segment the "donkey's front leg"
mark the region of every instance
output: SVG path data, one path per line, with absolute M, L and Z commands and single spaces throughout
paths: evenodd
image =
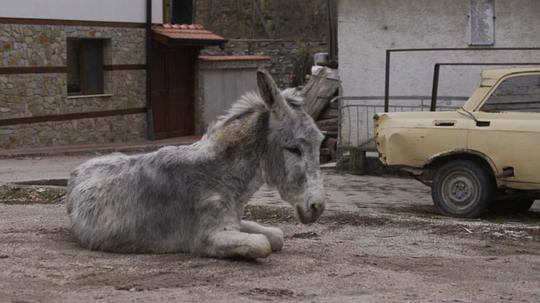
M 266 236 L 259 234 L 251 234 L 233 230 L 221 230 L 223 231 L 218 231 L 212 234 L 208 237 L 208 246 L 206 249 L 206 253 L 208 256 L 222 258 L 236 257 L 255 258 L 266 258 L 272 251 L 271 246 Z
M 263 226 L 255 222 L 242 220 L 241 223 L 241 231 L 246 233 L 253 234 L 262 234 L 267 238 L 271 245 L 272 251 L 279 251 L 282 249 L 284 241 L 284 236 L 282 230 L 276 227 L 269 227 Z

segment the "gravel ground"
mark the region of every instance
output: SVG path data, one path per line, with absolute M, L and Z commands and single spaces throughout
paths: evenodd
M 88 251 L 78 246 L 71 235 L 62 198 L 62 188 L 37 186 L 2 186 L 0 190 L 0 302 L 255 302 L 522 302 L 540 302 L 540 213 L 538 205 L 526 214 L 513 216 L 489 215 L 482 219 L 462 220 L 438 216 L 430 202 L 429 189 L 413 180 L 396 178 L 341 175 L 328 170 L 325 175 L 329 199 L 328 210 L 318 223 L 306 226 L 297 223 L 291 210 L 269 189 L 263 188 L 255 195 L 246 211 L 246 218 L 283 228 L 286 238 L 283 251 L 257 261 L 202 259 L 183 254 L 155 255 L 126 255 Z

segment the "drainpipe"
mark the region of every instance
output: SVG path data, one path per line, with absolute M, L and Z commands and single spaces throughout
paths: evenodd
M 337 47 L 337 21 L 336 16 L 337 18 L 336 5 L 335 0 L 327 0 L 327 9 L 328 31 L 328 66 L 335 69 L 338 68 Z
M 146 42 L 146 93 L 147 123 L 147 138 L 150 140 L 154 140 L 154 135 L 153 114 L 151 100 L 151 64 L 152 36 L 151 38 L 152 30 L 152 0 L 146 0 L 146 24 L 145 28 Z

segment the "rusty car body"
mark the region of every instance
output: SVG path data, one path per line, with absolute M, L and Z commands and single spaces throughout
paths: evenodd
M 399 167 L 411 173 L 423 182 L 431 186 L 433 200 L 440 212 L 446 215 L 462 217 L 476 217 L 488 210 L 524 211 L 529 209 L 536 198 L 540 198 L 540 69 L 535 68 L 487 70 L 481 73 L 481 84 L 462 107 L 455 111 L 439 112 L 414 112 L 384 113 L 375 115 L 375 139 L 380 160 L 386 165 Z

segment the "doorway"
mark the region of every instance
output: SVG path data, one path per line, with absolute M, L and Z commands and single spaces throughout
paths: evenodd
M 162 139 L 174 137 L 194 135 L 195 131 L 195 104 L 194 100 L 195 84 L 195 63 L 199 52 L 195 48 L 181 47 L 168 47 L 155 43 L 152 52 L 151 75 L 151 103 L 153 119 L 154 133 L 154 139 Z

